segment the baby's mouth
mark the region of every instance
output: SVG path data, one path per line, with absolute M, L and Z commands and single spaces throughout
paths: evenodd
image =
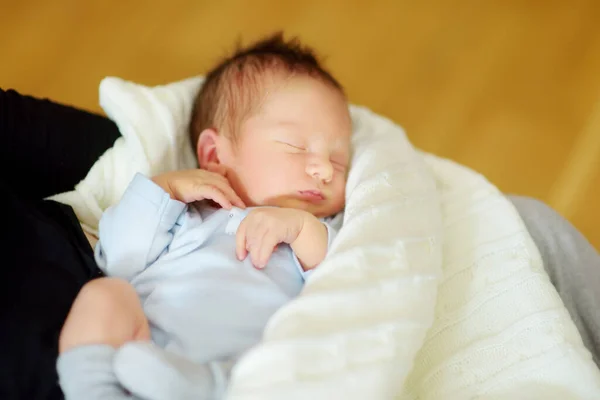
M 299 191 L 300 197 L 305 200 L 308 201 L 317 203 L 322 201 L 325 200 L 325 197 L 321 191 L 317 190 L 301 190 L 303 191 Z

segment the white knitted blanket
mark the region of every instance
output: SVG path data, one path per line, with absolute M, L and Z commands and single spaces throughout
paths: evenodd
M 411 399 L 600 399 L 600 375 L 557 293 L 544 272 L 540 255 L 513 206 L 497 189 L 478 174 L 453 162 L 415 151 L 399 126 L 363 108 L 351 106 L 354 125 L 354 154 L 348 182 L 344 224 L 328 257 L 311 277 L 301 295 L 275 314 L 266 328 L 262 342 L 241 359 L 234 370 L 227 398 L 239 400 L 282 399 L 342 400 Z M 100 85 L 100 102 L 109 117 L 117 123 L 123 135 L 101 158 L 74 191 L 54 197 L 72 206 L 88 231 L 95 232 L 102 211 L 117 202 L 135 172 L 152 175 L 169 170 L 196 166 L 186 133 L 192 101 L 201 83 L 200 77 L 152 88 L 108 77 Z

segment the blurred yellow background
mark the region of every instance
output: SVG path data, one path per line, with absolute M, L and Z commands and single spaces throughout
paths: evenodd
M 69 0 L 12 2 L 0 0 L 0 86 L 99 112 L 98 83 L 108 74 L 150 85 L 165 83 L 204 73 L 216 60 L 228 53 L 239 39 L 243 44 L 279 29 L 298 36 L 326 58 L 326 65 L 346 87 L 351 101 L 368 107 L 402 125 L 415 146 L 473 167 L 505 192 L 533 196 L 548 203 L 580 229 L 596 247 L 600 249 L 600 2 L 596 0 L 542 1 L 527 0 L 337 1 L 213 1 L 183 0 L 157 1 L 128 0 L 81 1 Z

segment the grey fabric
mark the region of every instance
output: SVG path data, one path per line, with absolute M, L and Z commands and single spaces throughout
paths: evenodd
M 592 354 L 595 363 L 600 367 L 600 255 L 581 233 L 564 218 L 545 204 L 532 198 L 516 196 L 509 196 L 522 218 L 528 230 L 541 253 L 545 268 L 552 282 L 556 288 L 580 333 L 585 345 Z

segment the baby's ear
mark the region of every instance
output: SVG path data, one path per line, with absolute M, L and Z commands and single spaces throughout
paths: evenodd
M 196 150 L 197 154 L 197 158 L 200 168 L 206 168 L 209 164 L 214 163 L 219 163 L 217 147 L 219 136 L 216 130 L 211 128 L 203 130 L 199 136 Z

